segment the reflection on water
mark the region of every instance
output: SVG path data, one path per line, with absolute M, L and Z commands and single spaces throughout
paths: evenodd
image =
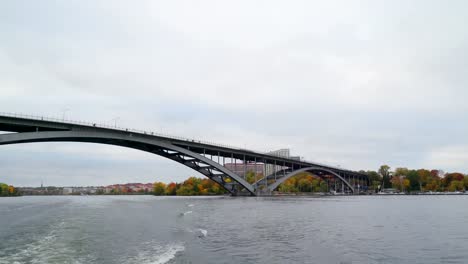
M 0 264 L 7 263 L 465 263 L 468 258 L 468 224 L 467 196 L 423 196 L 373 197 L 273 198 L 185 197 L 121 196 L 85 196 L 75 197 L 60 196 L 56 197 L 25 197 L 0 199 Z

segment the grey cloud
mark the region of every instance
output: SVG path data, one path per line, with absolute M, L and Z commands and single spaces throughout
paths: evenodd
M 65 114 L 70 118 L 112 124 L 115 117 L 120 117 L 118 125 L 199 138 L 261 150 L 289 147 L 296 153 L 307 158 L 355 169 L 374 169 L 382 163 L 398 166 L 443 166 L 451 170 L 468 171 L 468 161 L 461 151 L 468 143 L 466 137 L 468 66 L 468 34 L 465 29 L 467 4 L 463 1 L 334 1 L 321 2 L 300 1 L 181 1 L 111 1 L 26 2 L 18 1 L 2 3 L 0 10 L 0 111 L 31 113 L 61 117 L 63 108 L 71 109 Z M 118 150 L 97 145 L 82 148 L 78 143 L 53 151 L 74 155 L 76 164 L 84 164 L 73 173 L 93 175 L 93 171 L 105 171 L 109 176 L 103 182 L 125 181 L 129 174 L 139 175 L 162 174 L 177 177 L 188 177 L 192 173 L 165 160 L 162 166 L 153 166 L 155 161 L 142 157 L 130 150 Z M 34 151 L 19 145 L 8 149 L 9 162 L 2 163 L 3 174 L 13 175 L 12 184 L 23 174 L 32 175 L 34 170 L 50 175 L 59 185 L 71 179 L 61 176 L 74 166 L 69 159 L 52 165 L 63 170 L 59 174 L 49 167 L 34 163 L 20 170 L 14 166 L 23 158 L 34 159 Z M 106 167 L 113 162 L 123 164 L 127 157 L 129 163 L 134 162 L 133 171 Z M 106 159 L 93 155 L 91 161 L 79 153 L 102 153 L 117 152 Z M 39 144 L 37 148 L 48 154 L 48 146 Z M 452 162 L 441 161 L 456 156 Z M 23 181 L 29 185 L 36 181 Z

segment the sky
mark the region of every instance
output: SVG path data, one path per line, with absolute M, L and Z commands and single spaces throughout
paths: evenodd
M 228 144 L 261 151 L 290 148 L 292 154 L 314 161 L 356 170 L 376 170 L 383 164 L 398 167 L 438 169 L 468 173 L 468 22 L 466 1 L 346 0 L 314 1 L 304 0 L 226 1 L 222 0 L 122 1 L 118 0 L 32 1 L 13 0 L 0 2 L 0 112 L 23 113 L 110 124 L 117 122 L 119 126 L 148 130 Z M 179 164 L 154 155 L 120 147 L 78 143 L 33 143 L 0 147 L 0 181 L 19 186 L 58 185 L 103 185 L 129 182 L 180 181 L 199 174 Z

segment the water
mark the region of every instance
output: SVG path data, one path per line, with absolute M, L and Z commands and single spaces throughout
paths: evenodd
M 121 196 L 59 196 L 53 197 L 0 198 L 0 263 L 159 263 L 373 263 L 468 263 L 468 196 L 406 196 L 372 197 L 275 198 L 185 197 Z

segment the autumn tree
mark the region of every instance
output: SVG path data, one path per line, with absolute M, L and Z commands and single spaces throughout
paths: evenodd
M 251 184 L 254 184 L 252 183 L 256 182 L 256 173 L 253 171 L 248 171 L 246 174 L 246 181 Z
M 392 175 L 397 176 L 401 176 L 405 177 L 407 176 L 409 172 L 408 168 L 396 168 L 394 174 Z
M 10 195 L 14 195 L 16 192 L 16 188 L 15 190 L 14 186 L 10 186 L 12 185 L 8 186 L 8 194 Z
M 176 195 L 177 185 L 176 183 L 172 182 L 170 183 L 166 186 L 165 195 Z
M 166 184 L 165 184 L 161 182 L 156 182 L 155 184 L 154 182 L 154 187 L 153 191 L 155 195 L 164 195 L 166 192 Z
M 293 177 L 288 179 L 279 186 L 278 190 L 281 192 L 288 193 L 292 192 L 296 192 L 298 191 L 296 187 L 296 179 Z
M 452 182 L 451 180 L 449 187 L 448 185 L 448 190 L 451 192 L 460 191 L 464 191 L 464 182 L 462 181 L 457 180 L 453 180 Z
M 464 175 L 460 173 L 454 172 L 456 173 L 447 173 L 442 181 L 444 186 L 445 186 L 448 190 L 451 185 L 451 182 L 454 181 L 460 181 L 458 182 L 464 181 Z
M 17 190 L 14 186 L 5 184 L 6 183 L 0 183 L 0 196 L 15 196 L 19 195 L 18 191 Z
M 403 181 L 404 177 L 402 176 L 393 176 L 391 180 L 392 186 L 392 188 L 396 189 L 400 191 L 403 191 Z

